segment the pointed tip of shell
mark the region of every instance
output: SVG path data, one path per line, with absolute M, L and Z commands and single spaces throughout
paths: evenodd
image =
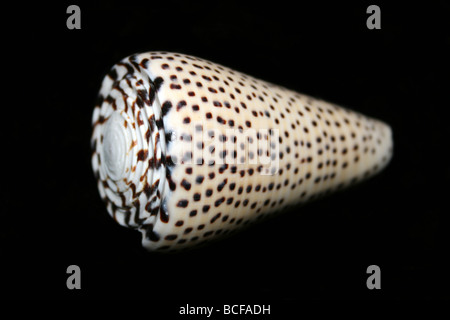
M 375 172 L 378 172 L 384 169 L 390 162 L 393 156 L 393 149 L 394 145 L 393 138 L 393 131 L 390 125 L 380 120 L 376 120 L 375 126 L 377 127 L 378 136 L 376 139 L 377 147 L 371 150 L 372 156 L 372 160 L 376 168 Z

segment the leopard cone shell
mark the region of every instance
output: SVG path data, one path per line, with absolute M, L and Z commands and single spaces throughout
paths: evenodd
M 387 124 L 333 104 L 260 80 L 203 59 L 182 54 L 162 52 L 148 52 L 127 57 L 115 65 L 104 79 L 93 114 L 92 165 L 98 181 L 98 188 L 110 215 L 120 224 L 141 231 L 143 236 L 143 246 L 150 250 L 171 251 L 197 245 L 230 233 L 292 205 L 305 202 L 372 176 L 384 168 L 391 158 L 393 146 L 391 129 Z

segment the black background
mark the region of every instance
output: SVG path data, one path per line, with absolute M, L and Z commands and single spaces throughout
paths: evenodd
M 2 75 L 8 84 L 2 94 L 3 158 L 7 160 L 3 176 L 0 234 L 0 295 L 7 298 L 141 298 L 153 301 L 178 299 L 182 303 L 197 299 L 216 299 L 222 301 L 259 299 L 295 301 L 299 299 L 346 298 L 366 299 L 449 298 L 448 252 L 450 222 L 448 205 L 450 174 L 449 155 L 449 109 L 450 5 L 445 1 L 417 5 L 406 2 L 359 1 L 353 4 L 306 1 L 288 4 L 277 1 L 246 4 L 239 2 L 149 2 L 145 5 L 122 2 L 118 4 L 99 2 L 95 4 L 72 3 L 24 5 L 4 10 L 3 15 L 14 17 L 4 26 Z M 159 255 L 145 252 L 141 247 L 139 233 L 119 226 L 109 217 L 98 193 L 90 165 L 91 115 L 102 78 L 112 65 L 125 56 L 138 52 L 158 50 L 186 53 L 210 60 L 274 83 L 351 108 L 389 123 L 394 132 L 394 156 L 389 166 L 378 176 L 356 187 L 294 210 L 213 245 L 183 254 Z M 81 267 L 82 290 L 67 290 L 65 269 L 73 263 Z M 68 30 L 66 8 L 71 4 L 78 4 L 81 9 L 81 30 Z M 366 9 L 372 3 L 381 7 L 381 30 L 368 30 Z M 367 290 L 367 267 L 374 264 L 381 267 L 381 290 Z

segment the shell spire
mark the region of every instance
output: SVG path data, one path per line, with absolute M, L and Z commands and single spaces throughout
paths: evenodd
M 248 224 L 279 211 L 285 207 L 307 201 L 370 177 L 384 168 L 392 156 L 393 145 L 391 129 L 387 124 L 333 104 L 260 80 L 206 60 L 182 54 L 162 52 L 148 52 L 127 57 L 115 65 L 104 79 L 93 115 L 92 164 L 100 194 L 106 203 L 108 212 L 118 223 L 142 231 L 144 247 L 150 250 L 169 251 L 193 246 L 233 232 Z

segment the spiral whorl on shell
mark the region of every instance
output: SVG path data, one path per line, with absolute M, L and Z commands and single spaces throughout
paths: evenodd
M 100 193 L 111 216 L 122 225 L 140 230 L 143 235 L 143 244 L 147 249 L 166 251 L 192 246 L 229 233 L 285 207 L 309 200 L 366 178 L 381 170 L 389 161 L 392 155 L 392 137 L 390 128 L 386 124 L 341 107 L 257 79 L 203 59 L 181 54 L 161 52 L 150 52 L 130 56 L 115 65 L 104 79 L 93 115 L 92 162 Z

